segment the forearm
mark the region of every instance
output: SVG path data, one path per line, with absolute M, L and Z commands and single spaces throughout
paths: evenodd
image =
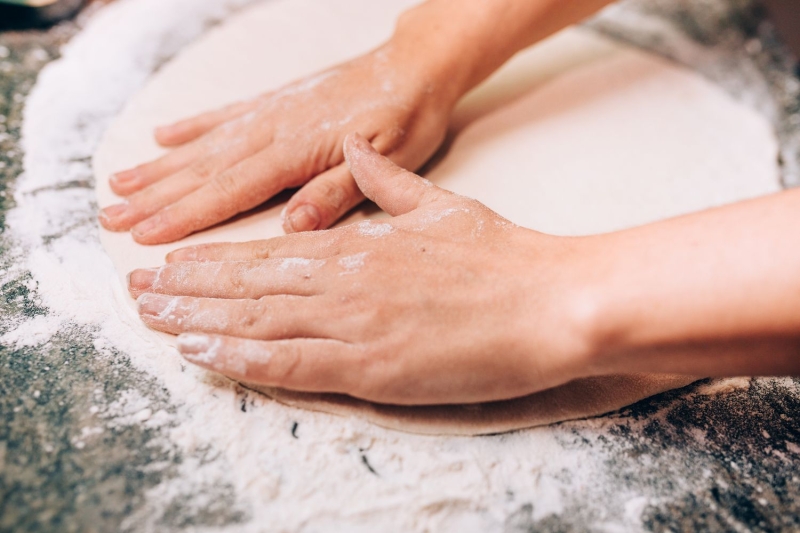
M 413 62 L 422 63 L 435 83 L 445 84 L 452 104 L 482 81 L 520 50 L 560 30 L 589 16 L 614 0 L 430 0 L 402 14 L 389 46 L 395 54 L 407 57 Z
M 595 238 L 591 258 L 591 277 L 584 294 L 592 324 L 595 352 L 592 365 L 597 373 L 630 372 L 669 372 L 705 375 L 800 374 L 800 248 L 796 232 L 800 224 L 800 190 L 795 190 Z

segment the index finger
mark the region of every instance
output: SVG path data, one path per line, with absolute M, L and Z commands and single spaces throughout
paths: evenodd
M 240 162 L 188 195 L 136 225 L 132 230 L 133 239 L 142 244 L 159 244 L 174 241 L 228 219 L 259 205 L 300 180 L 299 176 L 307 172 L 302 169 L 302 157 L 284 147 L 272 146 Z
M 325 259 L 339 254 L 342 235 L 341 229 L 292 234 L 269 239 L 238 243 L 216 243 L 204 244 L 177 249 L 169 253 L 165 259 L 169 263 L 196 261 L 201 262 L 248 261 L 272 258 L 301 257 L 312 259 Z

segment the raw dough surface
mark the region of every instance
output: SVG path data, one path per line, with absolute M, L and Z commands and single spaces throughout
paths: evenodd
M 588 30 L 572 28 L 519 55 L 463 101 L 452 120 L 453 142 L 426 175 L 438 185 L 478 199 L 518 224 L 554 234 L 575 235 L 611 231 L 779 190 L 776 140 L 766 120 L 697 75 L 657 57 L 607 40 Z M 163 151 L 152 140 L 153 127 L 269 90 L 363 53 L 390 36 L 397 14 L 416 2 L 408 0 L 280 0 L 262 3 L 230 19 L 168 63 L 128 105 L 109 129 L 94 158 L 99 205 L 105 206 L 117 201 L 107 184 L 109 174 L 158 156 Z M 606 413 L 655 394 L 692 383 L 691 377 L 638 375 L 583 379 L 520 399 L 479 405 L 410 407 L 376 405 L 339 395 L 315 395 L 260 388 L 263 392 L 289 405 L 339 414 L 360 416 L 386 427 L 429 434 L 479 434 L 499 432 Z M 223 241 L 243 241 L 282 235 L 278 204 L 170 245 L 146 247 L 136 244 L 127 233 L 115 234 L 101 230 L 101 241 L 118 269 L 121 281 L 131 269 L 160 265 L 167 251 L 190 244 Z M 121 296 L 120 313 L 134 313 L 134 300 Z M 362 208 L 342 223 L 377 215 Z M 153 332 L 163 338 L 165 351 L 171 353 L 174 338 Z

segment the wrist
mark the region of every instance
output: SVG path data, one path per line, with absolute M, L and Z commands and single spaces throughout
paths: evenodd
M 594 13 L 613 0 L 532 0 L 525 2 L 514 0 L 429 0 L 403 13 L 399 18 L 390 45 L 406 54 L 412 63 L 418 63 L 429 78 L 435 81 L 439 89 L 448 95 L 451 105 L 484 80 L 519 51 Z
M 509 247 L 520 252 L 515 268 L 518 274 L 517 293 L 514 298 L 514 327 L 519 336 L 513 336 L 522 347 L 530 382 L 541 386 L 541 376 L 551 376 L 556 381 L 543 384 L 548 387 L 596 374 L 605 354 L 604 322 L 606 318 L 603 308 L 602 286 L 592 268 L 594 243 L 591 238 L 559 237 L 541 234 L 532 230 L 519 228 L 516 241 Z
M 618 361 L 618 354 L 625 352 L 628 343 L 625 298 L 619 298 L 626 292 L 619 288 L 621 270 L 613 240 L 613 234 L 576 238 L 578 250 L 570 272 L 569 287 L 569 297 L 564 299 L 569 310 L 568 315 L 582 341 L 582 351 L 578 356 L 582 377 L 620 373 L 626 373 L 625 365 Z
M 469 81 L 471 69 L 469 62 L 459 50 L 458 43 L 428 30 L 432 24 L 430 20 L 425 24 L 418 24 L 415 20 L 419 18 L 415 8 L 401 16 L 393 36 L 377 52 L 383 54 L 394 65 L 403 65 L 403 71 L 407 77 L 403 81 L 419 93 L 433 95 L 441 109 L 451 111 L 471 87 Z
M 556 252 L 551 259 L 552 275 L 550 301 L 554 320 L 552 326 L 555 335 L 559 336 L 564 355 L 563 359 L 573 379 L 593 376 L 627 372 L 617 356 L 626 351 L 628 340 L 627 308 L 624 299 L 619 299 L 620 266 L 612 237 L 608 235 L 583 237 L 549 237 L 557 240 Z
M 509 26 L 504 19 L 508 16 L 509 0 L 429 0 L 404 12 L 398 19 L 390 46 L 418 66 L 440 91 L 448 97 L 448 103 L 454 107 L 458 100 L 499 67 L 521 47 L 513 30 L 499 34 L 496 28 Z

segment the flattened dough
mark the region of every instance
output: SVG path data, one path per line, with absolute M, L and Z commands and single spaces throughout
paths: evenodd
M 607 40 L 588 30 L 572 28 L 519 55 L 461 103 L 452 121 L 453 141 L 426 176 L 439 185 L 477 199 L 518 224 L 554 234 L 575 235 L 611 231 L 780 190 L 776 141 L 767 121 L 697 75 L 657 57 Z M 230 19 L 168 63 L 128 105 L 107 133 L 94 159 L 99 203 L 103 207 L 117 201 L 106 182 L 111 173 L 151 159 L 163 152 L 151 139 L 154 127 L 269 90 L 367 51 L 389 37 L 398 13 L 416 2 L 405 0 L 279 0 L 262 3 Z M 363 417 L 385 427 L 428 434 L 475 434 L 494 433 L 607 413 L 660 392 L 690 384 L 691 377 L 638 375 L 583 379 L 520 399 L 479 405 L 412 407 L 381 406 L 339 395 L 317 395 L 259 388 L 284 403 L 320 411 Z M 162 264 L 165 253 L 179 246 L 215 241 L 241 241 L 280 236 L 279 204 L 191 237 L 177 244 L 147 247 L 136 244 L 127 233 L 114 234 L 101 230 L 101 238 L 122 279 L 131 269 Z M 375 215 L 364 209 L 354 212 L 343 224 Z M 122 312 L 135 312 L 132 299 L 121 305 Z M 161 334 L 167 351 L 174 338 Z

